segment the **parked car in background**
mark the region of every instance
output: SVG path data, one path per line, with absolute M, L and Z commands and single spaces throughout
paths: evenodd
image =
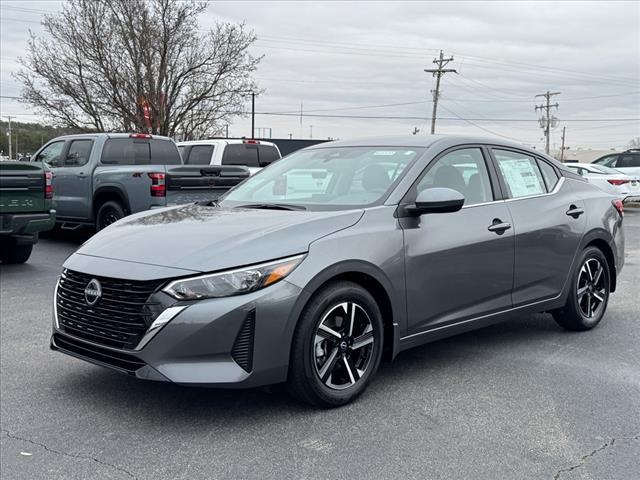
M 640 149 L 631 149 L 620 153 L 611 154 L 599 158 L 593 161 L 592 164 L 602 165 L 607 167 L 614 168 L 624 173 L 640 179 Z
M 280 159 L 281 155 L 277 146 L 273 143 L 260 140 L 234 139 L 218 139 L 212 140 L 185 141 L 177 144 L 185 164 L 190 165 L 239 165 L 248 167 L 253 175 L 262 168 Z
M 332 407 L 347 403 L 362 393 L 375 375 L 384 354 L 390 360 L 402 350 L 517 316 L 550 311 L 559 324 L 569 330 L 591 330 L 602 320 L 624 261 L 623 204 L 551 158 L 521 145 L 483 138 L 430 135 L 334 142 L 297 151 L 247 179 L 214 204 L 196 204 L 140 213 L 102 230 L 66 260 L 55 290 L 52 349 L 141 378 L 203 386 L 250 387 L 286 381 L 293 396 L 317 406 Z M 312 191 L 303 170 L 323 178 Z
M 2 161 L 0 165 L 0 262 L 5 263 L 23 263 L 27 261 L 31 254 L 33 246 L 38 240 L 38 233 L 52 229 L 55 223 L 55 211 L 52 206 L 52 174 L 46 165 L 39 163 L 31 163 L 12 161 Z
M 640 199 L 640 179 L 634 177 L 612 168 L 597 164 L 566 164 L 565 166 L 576 172 L 583 177 L 589 182 L 597 186 L 603 190 L 624 199 L 633 200 Z
M 83 224 L 94 224 L 98 231 L 131 213 L 168 205 L 214 200 L 224 192 L 249 176 L 248 168 L 238 166 L 184 166 L 175 142 L 168 138 L 143 134 L 122 134 L 98 133 L 64 136 L 51 140 L 32 156 L 32 161 L 47 163 L 52 171 L 58 221 L 71 228 Z

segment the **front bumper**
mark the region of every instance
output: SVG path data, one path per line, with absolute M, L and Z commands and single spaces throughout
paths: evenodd
M 286 381 L 291 343 L 297 319 L 309 294 L 284 280 L 262 290 L 248 294 L 224 298 L 210 299 L 180 305 L 185 307 L 159 329 L 146 344 L 137 346 L 138 350 L 115 349 L 70 335 L 58 326 L 55 310 L 51 348 L 81 359 L 144 379 L 167 381 L 188 385 L 227 387 L 252 387 Z M 160 292 L 153 295 L 170 308 L 167 295 Z
M 0 234 L 5 235 L 33 235 L 39 232 L 46 231 L 51 229 L 55 226 L 56 210 L 51 210 L 46 213 L 18 214 L 20 213 L 13 214 L 5 213 L 0 216 Z

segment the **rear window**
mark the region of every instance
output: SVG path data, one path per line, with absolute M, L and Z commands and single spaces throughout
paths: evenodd
M 225 148 L 222 159 L 222 165 L 244 165 L 250 167 L 258 167 L 260 166 L 258 158 L 258 145 L 254 144 L 228 144 Z
M 269 145 L 259 145 L 258 148 L 259 162 L 261 166 L 266 166 L 280 159 L 280 155 L 276 147 Z
M 623 154 L 619 160 L 616 166 L 621 168 L 630 167 L 640 167 L 640 154 Z
M 178 165 L 182 163 L 178 150 L 174 143 L 170 141 L 155 139 L 113 138 L 107 140 L 102 153 L 101 162 L 104 164 L 127 165 Z
M 214 145 L 195 145 L 190 147 L 189 151 L 187 152 L 187 156 L 184 160 L 186 164 L 195 165 L 209 165 L 211 161 L 214 149 Z M 183 149 L 183 156 L 185 152 Z

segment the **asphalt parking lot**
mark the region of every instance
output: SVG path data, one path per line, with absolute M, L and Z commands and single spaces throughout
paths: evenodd
M 199 389 L 141 381 L 53 352 L 48 349 L 52 292 L 62 262 L 84 240 L 80 234 L 69 240 L 59 235 L 40 240 L 28 264 L 20 266 L 0 266 L 0 401 L 1 405 L 0 472 L 3 479 L 197 479 L 308 479 L 438 478 L 503 479 L 640 479 L 640 244 L 640 209 L 628 209 L 625 220 L 627 241 L 626 264 L 602 324 L 591 333 L 566 333 L 546 314 L 530 316 L 404 352 L 392 364 L 384 364 L 370 389 L 356 403 L 331 411 L 314 410 L 290 400 L 280 387 L 246 391 Z

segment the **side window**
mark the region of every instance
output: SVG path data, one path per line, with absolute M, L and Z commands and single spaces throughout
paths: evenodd
M 619 154 L 613 154 L 615 155 L 610 155 L 597 160 L 594 163 L 605 166 L 615 168 L 617 163 L 618 155 Z
M 195 145 L 191 147 L 188 156 L 189 157 L 184 159 L 186 164 L 195 165 L 209 165 L 211 161 L 214 150 L 214 145 Z
M 43 149 L 37 156 L 34 161 L 37 161 L 45 163 L 52 167 L 58 167 L 62 166 L 61 155 L 63 149 L 64 143 L 63 141 L 59 141 L 50 144 Z
M 505 182 L 511 198 L 518 198 L 547 193 L 544 181 L 535 159 L 532 157 L 521 153 L 497 149 L 492 149 L 498 165 L 499 169 Z
M 548 192 L 551 192 L 555 187 L 558 182 L 559 177 L 554 168 L 548 163 L 542 160 L 538 159 L 538 165 L 541 171 Z
M 253 144 L 229 144 L 225 147 L 222 159 L 222 165 L 242 165 L 250 167 L 259 167 L 258 152 L 257 145 Z
M 435 163 L 429 166 L 427 171 L 419 181 L 417 187 L 417 193 L 428 188 L 439 187 L 450 188 L 458 191 L 464 195 L 465 199 L 464 206 L 488 202 L 494 199 L 489 176 L 481 148 L 466 148 L 451 152 L 438 159 Z
M 85 139 L 83 140 L 73 140 L 70 145 L 64 164 L 65 167 L 70 167 L 83 166 L 88 163 L 93 143 L 92 140 Z
M 266 166 L 281 158 L 276 148 L 272 146 L 268 145 L 258 145 L 258 149 L 259 159 L 260 166 Z
M 617 164 L 617 167 L 640 167 L 640 154 L 623 154 L 620 158 Z

